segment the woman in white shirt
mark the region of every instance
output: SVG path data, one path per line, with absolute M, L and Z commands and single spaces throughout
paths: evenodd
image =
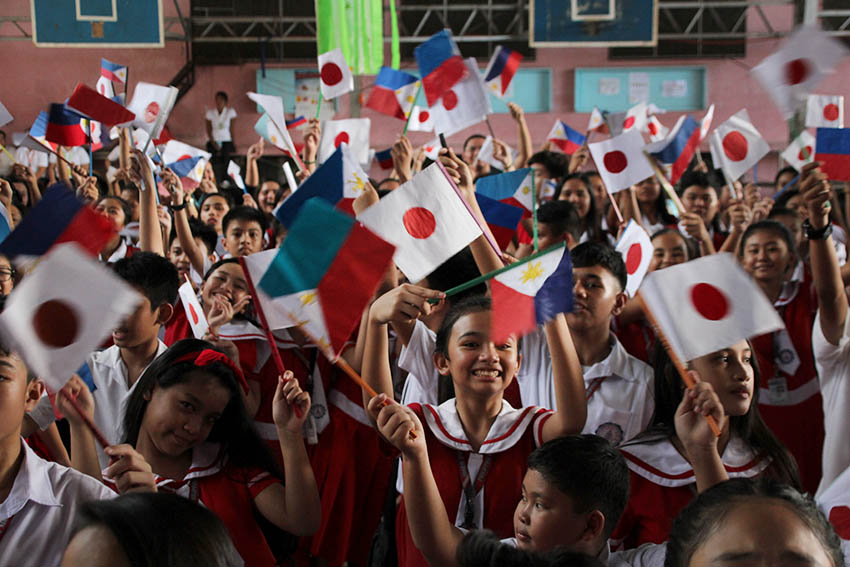
M 207 110 L 205 117 L 208 141 L 205 148 L 212 154 L 211 160 L 216 170 L 216 178 L 224 179 L 224 170 L 231 154 L 235 152 L 231 124 L 237 115 L 234 109 L 227 106 L 228 96 L 224 91 L 218 91 L 215 96 L 215 108 Z

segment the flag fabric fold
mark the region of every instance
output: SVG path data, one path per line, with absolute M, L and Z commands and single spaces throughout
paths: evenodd
M 135 119 L 135 115 L 123 106 L 84 84 L 79 82 L 67 103 L 68 107 L 77 112 L 110 127 L 120 124 L 129 124 Z
M 810 132 L 803 130 L 780 155 L 787 162 L 798 171 L 801 171 L 802 167 L 811 162 L 815 159 L 815 139 Z
M 520 64 L 523 55 L 500 45 L 496 49 L 488 64 L 484 74 L 484 82 L 490 92 L 499 98 L 504 98 Z
M 135 114 L 136 117 L 132 125 L 149 133 L 155 140 L 160 135 L 167 119 L 176 101 L 178 92 L 177 88 L 170 86 L 162 86 L 144 82 L 138 82 L 134 90 L 133 97 L 127 109 Z
M 726 121 L 715 128 L 710 141 L 712 160 L 716 167 L 720 166 L 726 175 L 732 181 L 739 179 L 743 174 L 753 168 L 770 150 L 769 145 L 751 122 L 746 109 L 742 109 Z
M 615 248 L 622 256 L 626 267 L 627 275 L 627 285 L 625 290 L 630 297 L 634 297 L 648 270 L 653 254 L 653 248 L 650 237 L 644 229 L 634 220 L 630 220 Z
M 518 225 L 523 216 L 524 212 L 522 208 L 498 201 L 479 193 L 476 193 L 476 199 L 479 207 L 500 249 L 505 250 L 511 241 Z
M 341 48 L 337 48 L 327 52 L 321 53 L 318 57 L 318 63 L 321 95 L 326 100 L 330 100 L 335 98 L 340 95 L 350 92 L 354 90 L 354 85 L 353 76 L 347 64 Z
M 552 142 L 564 153 L 571 154 L 578 150 L 587 140 L 586 136 L 573 129 L 561 120 L 556 120 L 547 137 L 547 141 Z
M 831 180 L 840 181 L 850 181 L 850 129 L 846 128 L 839 129 L 835 128 L 818 128 L 816 132 L 815 151 L 815 160 L 821 163 L 821 169 Z
M 476 193 L 495 200 L 531 211 L 533 207 L 534 191 L 532 179 L 532 168 L 524 168 L 513 171 L 479 178 L 475 184 Z
M 81 116 L 67 108 L 66 105 L 59 103 L 54 103 L 50 105 L 46 129 L 45 138 L 49 141 L 64 146 L 79 146 L 86 145 L 88 141 L 87 137 L 80 124 Z
M 450 30 L 444 29 L 431 36 L 428 40 L 414 48 L 414 55 L 422 78 L 423 88 L 428 106 L 434 106 L 440 98 L 456 84 L 468 75 L 469 71 L 453 38 Z
M 387 67 L 382 67 L 376 79 L 366 103 L 367 107 L 382 113 L 402 120 L 406 120 L 414 104 L 420 84 L 419 80 L 413 75 Z
M 608 192 L 613 193 L 623 190 L 655 174 L 643 152 L 644 142 L 643 138 L 637 129 L 632 129 L 612 138 L 588 145 L 591 154 Z
M 681 116 L 666 138 L 660 141 L 652 143 L 646 146 L 645 150 L 661 163 L 670 166 L 670 182 L 676 184 L 688 167 L 694 155 L 698 151 L 701 131 L 699 125 L 692 116 Z

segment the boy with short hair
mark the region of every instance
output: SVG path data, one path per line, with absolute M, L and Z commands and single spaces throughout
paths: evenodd
M 540 205 L 537 212 L 538 234 L 538 246 L 541 251 L 564 242 L 569 250 L 578 244 L 582 234 L 581 221 L 575 206 L 571 202 L 563 200 L 545 202 Z M 522 220 L 518 235 L 519 243 L 516 250 L 515 256 L 521 259 L 533 253 L 533 233 L 532 218 Z
M 120 233 L 131 220 L 132 208 L 130 204 L 121 197 L 110 195 L 98 200 L 95 206 L 96 211 L 110 219 L 113 223 L 117 232 L 103 248 L 98 258 L 103 262 L 110 264 L 131 256 L 139 249 L 129 244 Z
M 116 275 L 135 288 L 143 296 L 143 300 L 134 313 L 122 321 L 112 334 L 113 346 L 92 354 L 86 362 L 96 389 L 92 392 L 95 402 L 94 420 L 111 445 L 120 442 L 120 428 L 124 406 L 140 376 L 153 360 L 166 350 L 166 345 L 158 337 L 160 329 L 172 316 L 173 304 L 176 300 L 179 281 L 176 268 L 166 258 L 150 252 L 138 252 L 129 258 L 118 261 L 113 266 Z M 54 418 L 50 404 L 42 401 L 31 415 L 40 428 L 46 427 Z M 102 467 L 106 466 L 108 459 L 98 445 L 98 456 Z
M 263 238 L 267 225 L 266 218 L 262 212 L 252 207 L 244 206 L 237 206 L 230 210 L 223 218 L 222 223 L 223 244 L 226 251 L 231 257 L 239 257 L 262 251 L 263 247 Z
M 194 218 L 189 218 L 189 226 L 193 241 L 205 259 L 205 269 L 213 264 L 215 257 L 214 253 L 217 240 L 217 235 L 213 229 Z M 181 284 L 185 281 L 185 277 L 191 275 L 193 271 L 188 253 L 182 246 L 176 232 L 172 230 L 167 253 L 167 257 L 177 269 Z M 200 284 L 203 273 L 195 271 L 197 279 L 192 278 L 194 284 Z

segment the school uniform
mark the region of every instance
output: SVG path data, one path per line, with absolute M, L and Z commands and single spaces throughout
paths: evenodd
M 120 241 L 119 245 L 113 253 L 109 257 L 105 259 L 101 256 L 98 257 L 101 261 L 107 264 L 112 264 L 122 259 L 131 257 L 136 252 L 140 249 L 131 245 L 122 237 Z
M 683 508 L 697 496 L 694 472 L 690 463 L 681 456 L 668 437 L 657 437 L 628 443 L 620 448 L 630 470 L 630 499 L 611 538 L 615 543 L 615 547 L 634 548 L 645 543 L 662 543 L 667 540 L 674 520 Z M 759 475 L 769 467 L 771 458 L 755 454 L 746 442 L 734 435 L 727 444 L 722 456 L 722 461 L 730 478 L 751 478 Z
M 831 523 L 841 541 L 841 547 L 846 564 L 850 563 L 850 468 L 847 468 L 828 486 L 817 494 L 815 499 L 818 506 Z
M 619 321 L 619 317 L 615 317 L 612 327 L 613 331 L 622 345 L 628 353 L 643 362 L 649 364 L 654 352 L 656 341 L 656 337 L 654 331 L 651 326 L 643 319 L 624 325 Z
M 39 458 L 25 443 L 21 442 L 23 459 L 8 496 L 0 505 L 0 566 L 28 566 L 51 567 L 60 565 L 63 552 L 71 537 L 75 517 L 79 508 L 87 501 L 114 498 L 116 494 L 100 482 L 75 470 Z
M 530 453 L 542 443 L 542 428 L 554 412 L 533 406 L 515 409 L 505 401 L 478 452 L 473 452 L 452 399 L 438 406 L 414 404 L 409 405 L 422 422 L 432 471 L 449 518 L 458 527 L 468 529 L 490 529 L 503 538 L 513 535 L 513 513 L 521 496 L 521 486 Z M 408 526 L 405 503 L 403 498 L 396 517 L 396 541 L 400 567 L 426 566 L 425 559 L 415 546 Z
M 609 567 L 663 567 L 666 555 L 666 543 L 658 544 L 650 543 L 644 544 L 637 548 L 617 551 L 611 551 L 610 545 L 607 541 L 605 545 L 596 557 L 602 565 Z M 500 542 L 511 547 L 517 547 L 517 542 L 516 538 L 509 538 L 501 540 Z
M 824 427 L 823 403 L 812 348 L 812 332 L 816 306 L 816 300 L 811 280 L 800 282 L 787 282 L 774 305 L 785 324 L 785 329 L 756 337 L 751 340 L 761 372 L 759 388 L 759 411 L 765 422 L 778 439 L 784 444 L 795 458 L 800 471 L 801 483 L 805 491 L 814 493 L 820 480 Z

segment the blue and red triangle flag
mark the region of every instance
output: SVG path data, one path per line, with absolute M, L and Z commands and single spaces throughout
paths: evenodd
M 531 211 L 533 207 L 534 194 L 531 168 L 524 168 L 518 170 L 479 178 L 475 183 L 475 192 L 490 198 L 499 201 Z
M 281 304 L 289 306 L 290 318 L 318 342 L 318 346 L 332 357 L 339 355 L 391 263 L 395 248 L 353 218 L 338 211 L 322 199 L 309 199 L 301 208 L 277 254 L 258 283 L 259 288 Z M 295 194 L 303 190 L 303 185 Z
M 376 152 L 375 155 L 375 159 L 382 170 L 391 170 L 393 167 L 393 160 L 391 152 L 391 148 Z
M 492 312 L 491 321 L 491 340 L 498 343 L 513 335 L 520 336 L 534 330 L 537 326 L 555 318 L 558 314 L 570 312 L 573 306 L 573 292 L 572 267 L 569 252 L 563 244 L 556 248 L 511 265 L 510 269 L 491 279 Z
M 125 84 L 127 75 L 127 67 L 112 62 L 103 58 L 101 60 L 101 76 L 105 77 L 108 79 Z
M 80 124 L 81 116 L 67 108 L 63 103 L 52 103 L 50 107 L 45 135 L 47 140 L 63 146 L 79 146 L 86 145 L 88 141 L 87 137 Z
M 578 150 L 586 141 L 586 136 L 568 126 L 567 124 L 557 119 L 547 139 L 557 145 L 564 153 L 571 154 Z
M 71 189 L 65 183 L 61 182 L 48 187 L 42 198 L 0 244 L 0 253 L 10 258 L 20 255 L 39 256 L 47 252 L 54 244 L 74 241 L 95 257 L 117 231 L 111 220 L 95 211 L 78 200 Z
M 818 128 L 816 132 L 815 153 L 815 160 L 821 163 L 821 169 L 831 180 L 844 181 L 850 181 L 850 128 Z
M 291 120 L 285 120 L 285 127 L 288 129 L 292 129 L 307 123 L 306 118 L 302 115 L 297 116 Z
M 434 106 L 440 98 L 462 79 L 467 75 L 468 71 L 457 46 L 452 37 L 450 30 L 445 29 L 432 36 L 414 49 L 414 53 L 422 79 L 423 88 L 428 106 Z
M 504 96 L 519 66 L 522 56 L 519 52 L 513 51 L 502 46 L 498 46 L 496 51 L 492 57 L 485 72 L 484 81 L 490 91 L 501 99 Z
M 476 199 L 480 209 L 500 249 L 505 250 L 510 243 L 516 230 L 517 226 L 524 214 L 524 209 L 508 204 L 496 200 L 476 192 Z
M 80 82 L 67 102 L 68 107 L 81 114 L 108 126 L 133 122 L 135 115 L 123 106 Z
M 645 150 L 653 156 L 660 162 L 671 166 L 671 183 L 675 184 L 685 172 L 699 146 L 701 139 L 700 126 L 692 116 L 681 117 L 666 139 L 647 145 Z
M 406 120 L 414 104 L 419 86 L 419 80 L 414 75 L 387 67 L 381 67 L 366 103 L 367 107 L 387 115 Z

